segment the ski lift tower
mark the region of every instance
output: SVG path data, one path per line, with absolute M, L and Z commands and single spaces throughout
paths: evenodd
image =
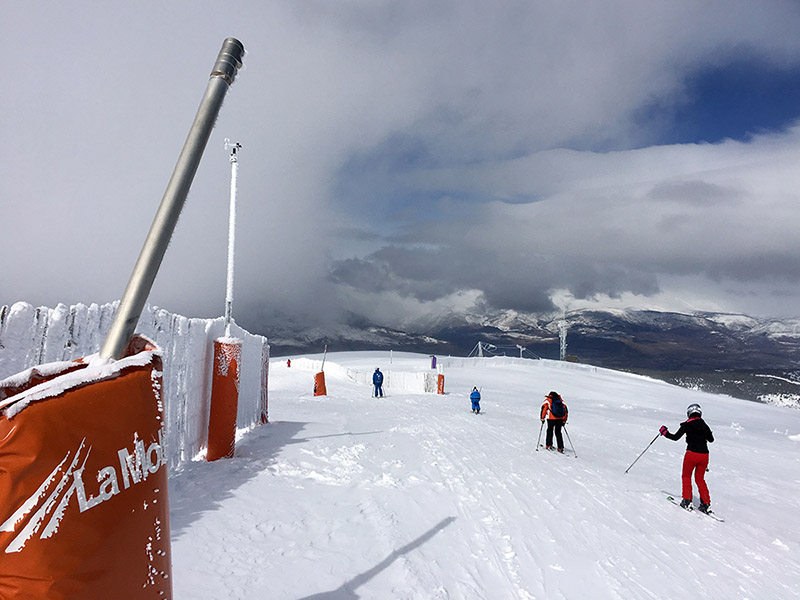
M 567 338 L 568 322 L 564 319 L 558 321 L 558 323 L 560 346 L 560 360 L 564 361 L 566 357 L 567 343 Z

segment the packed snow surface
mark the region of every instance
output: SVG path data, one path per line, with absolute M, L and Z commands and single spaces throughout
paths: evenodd
M 270 365 L 270 422 L 241 437 L 234 459 L 188 463 L 172 477 L 170 490 L 174 587 L 177 599 L 353 600 L 358 599 L 788 599 L 800 596 L 800 411 L 687 390 L 638 376 L 570 363 L 499 358 L 438 361 L 445 366 L 445 396 L 386 388 L 387 398 L 371 398 L 371 387 L 342 376 L 343 369 L 326 372 L 328 396 L 313 397 L 313 370 L 286 366 L 286 356 Z M 674 432 L 692 402 L 699 402 L 715 436 L 707 479 L 715 511 L 725 522 L 685 511 L 665 500 L 668 493 L 680 497 L 680 468 L 686 444 L 658 437 L 626 475 L 625 470 L 657 435 L 662 423 Z M 537 448 L 540 404 L 551 389 L 561 393 L 570 411 L 565 455 Z M 412 371 L 430 368 L 429 356 L 385 352 L 328 354 L 326 361 L 355 370 Z M 471 413 L 468 395 L 474 385 L 482 389 L 481 415 Z

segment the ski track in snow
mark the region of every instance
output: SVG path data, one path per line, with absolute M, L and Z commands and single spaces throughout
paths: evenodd
M 171 482 L 175 598 L 368 599 L 529 599 L 800 598 L 800 575 L 794 531 L 800 530 L 800 470 L 792 435 L 800 430 L 800 412 L 674 388 L 641 378 L 586 367 L 569 370 L 546 361 L 515 367 L 446 370 L 449 394 L 443 396 L 388 390 L 388 398 L 372 399 L 368 387 L 329 377 L 327 398 L 310 395 L 312 374 L 276 360 L 270 371 L 270 425 L 255 429 L 240 442 L 235 459 L 187 465 Z M 664 423 L 675 430 L 689 401 L 700 401 L 716 436 L 707 477 L 714 507 L 727 522 L 720 523 L 670 504 L 661 489 L 680 496 L 680 465 L 685 444 L 659 439 L 626 475 L 624 471 Z M 569 436 L 577 443 L 578 459 L 565 435 L 565 455 L 536 449 L 541 400 L 550 389 L 561 391 L 570 409 Z M 475 381 L 483 382 L 482 414 L 471 414 L 467 395 Z M 364 352 L 360 359 L 368 370 L 384 355 Z M 741 431 L 726 427 L 733 415 L 744 425 Z M 774 434 L 778 419 L 786 434 Z M 359 352 L 341 357 L 359 361 Z

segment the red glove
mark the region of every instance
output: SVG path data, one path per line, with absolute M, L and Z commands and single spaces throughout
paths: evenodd
M 668 430 L 666 426 L 662 425 L 659 430 L 661 435 L 663 436 L 667 434 L 668 432 Z

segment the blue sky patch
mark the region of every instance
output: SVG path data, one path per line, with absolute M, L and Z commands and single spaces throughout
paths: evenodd
M 671 118 L 671 126 L 664 131 L 661 143 L 717 142 L 726 139 L 743 140 L 757 133 L 783 130 L 800 118 L 800 68 L 781 68 L 758 59 L 739 59 L 724 65 L 709 67 L 696 72 L 686 80 L 685 101 L 674 108 Z

